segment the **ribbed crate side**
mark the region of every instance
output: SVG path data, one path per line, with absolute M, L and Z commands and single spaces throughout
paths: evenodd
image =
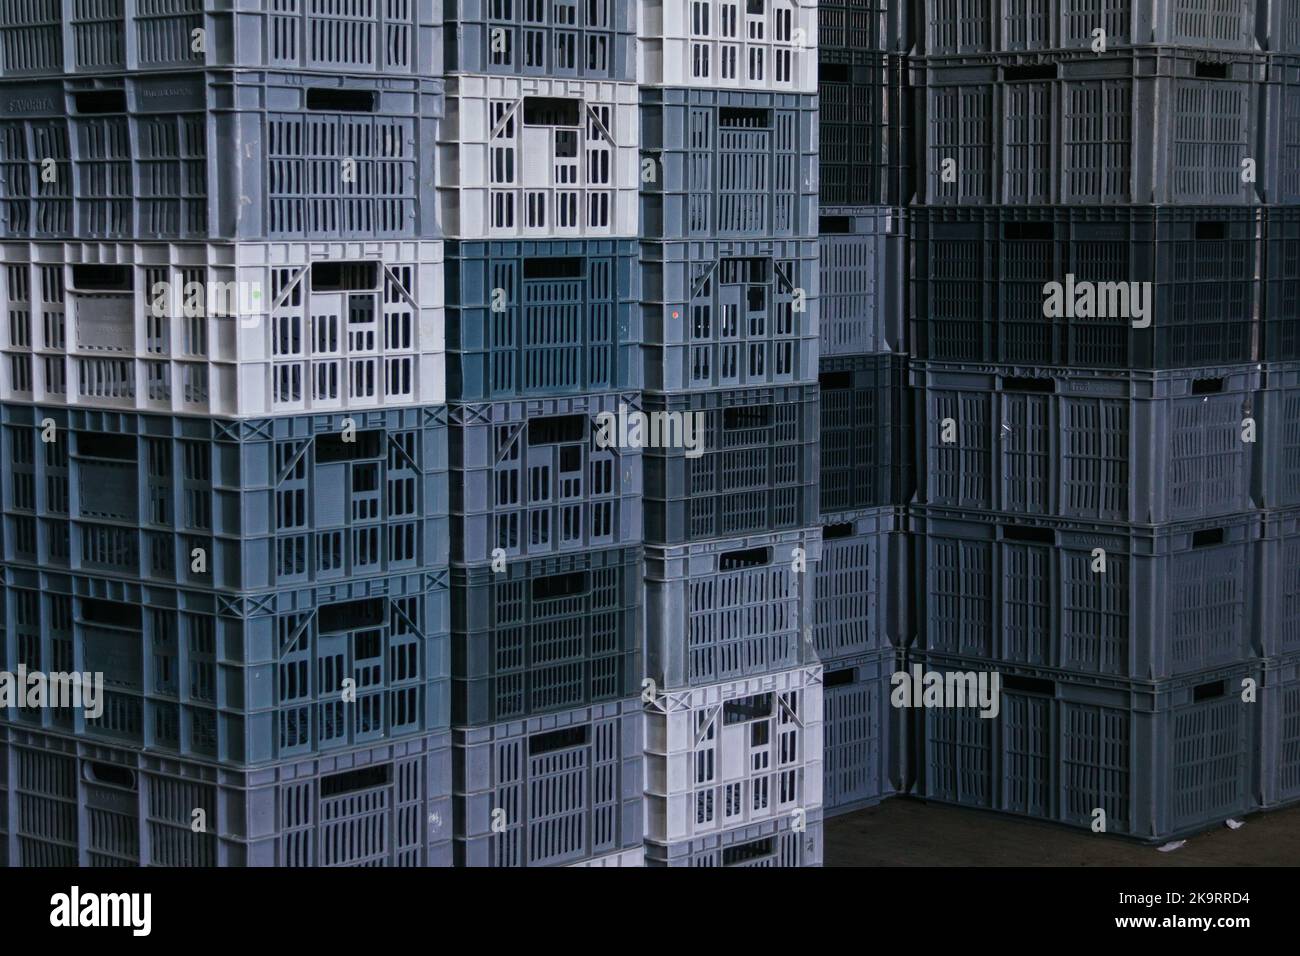
M 829 668 L 835 662 L 867 652 L 885 650 L 902 642 L 904 636 L 899 621 L 903 603 L 910 598 L 910 592 L 900 587 L 906 568 L 906 552 L 902 538 L 904 529 L 898 512 L 891 507 L 855 514 L 822 518 L 822 554 L 815 574 L 813 645 L 818 659 Z
M 576 4 L 545 4 L 517 12 L 511 5 L 479 0 L 443 0 L 447 7 L 446 68 L 448 73 L 507 75 L 535 75 L 635 82 L 636 78 L 636 5 L 619 0 L 597 0 Z
M 1300 505 L 1300 362 L 1265 364 L 1263 380 L 1264 385 L 1260 399 L 1259 424 L 1260 431 L 1255 468 L 1257 498 L 1261 506 L 1270 509 L 1289 509 Z
M 0 405 L 0 492 L 6 527 L 3 541 L 8 562 L 216 590 L 251 590 L 391 574 L 447 564 L 447 423 L 445 406 L 238 421 L 6 404 Z
M 903 350 L 903 293 L 906 253 L 901 211 L 885 207 L 859 208 L 822 207 L 819 219 L 819 356 L 856 355 Z
M 1262 356 L 1266 362 L 1300 362 L 1300 207 L 1267 207 L 1264 212 L 1264 240 L 1262 286 L 1264 324 Z
M 1268 808 L 1300 802 L 1300 659 L 1294 654 L 1266 662 L 1260 697 L 1262 717 L 1261 783 L 1262 805 Z
M 645 866 L 650 867 L 754 867 L 763 868 L 786 867 L 818 867 L 822 866 L 824 829 L 821 810 L 811 810 L 797 817 L 793 814 L 786 817 L 731 829 L 712 835 L 678 843 L 664 844 L 647 841 L 645 847 Z
M 820 509 L 825 515 L 911 501 L 914 489 L 912 408 L 907 386 L 905 358 L 892 352 L 868 356 L 828 357 L 820 362 L 819 386 L 820 402 Z
M 875 804 L 897 791 L 903 722 L 900 712 L 890 702 L 891 679 L 898 665 L 892 651 L 826 665 L 823 677 L 824 739 L 823 767 L 824 777 L 823 799 L 826 815 L 835 815 Z
M 818 0 L 819 31 L 818 36 L 819 54 L 823 63 L 830 57 L 855 54 L 861 51 L 874 51 L 907 53 L 911 48 L 915 5 L 904 0 Z
M 1260 557 L 1260 599 L 1263 654 L 1270 657 L 1288 657 L 1300 654 L 1300 510 L 1265 512 Z

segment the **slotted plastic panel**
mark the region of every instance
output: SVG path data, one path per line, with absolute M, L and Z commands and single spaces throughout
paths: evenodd
M 913 14 L 912 5 L 900 0 L 818 0 L 818 51 L 824 62 L 827 56 L 850 55 L 867 50 L 894 51 L 904 52 L 910 49 Z
M 884 208 L 852 209 L 822 208 L 819 229 L 819 255 L 820 357 L 863 354 L 903 350 L 904 274 L 907 268 L 902 212 Z
M 906 383 L 905 358 L 889 352 L 871 356 L 825 358 L 820 364 L 821 430 L 820 509 L 824 515 L 911 501 L 913 491 L 912 445 L 913 437 L 911 400 Z
M 901 95 L 902 66 L 897 57 L 870 53 L 864 63 L 822 63 L 819 68 L 818 103 L 820 202 L 822 206 L 863 206 L 884 203 L 903 203 L 910 199 L 903 185 L 910 176 L 905 159 L 905 139 L 912 125 L 904 111 Z
M 1264 213 L 1263 290 L 1264 329 L 1263 358 L 1271 362 L 1300 362 L 1300 209 L 1292 207 L 1269 207 Z
M 891 680 L 896 664 L 892 651 L 885 654 L 826 666 L 824 690 L 824 805 L 826 813 L 834 815 L 873 805 L 894 793 L 900 755 L 898 748 L 899 711 L 889 703 Z
M 1278 363 L 1265 366 L 1264 388 L 1260 400 L 1259 422 L 1260 432 L 1256 463 L 1256 496 L 1261 506 L 1272 509 L 1294 508 L 1300 504 L 1300 363 Z
M 1265 512 L 1263 542 L 1260 564 L 1263 652 L 1268 657 L 1292 657 L 1300 654 L 1300 510 Z
M 1262 708 L 1262 748 L 1261 752 L 1262 802 L 1265 807 L 1290 804 L 1300 800 L 1300 659 L 1293 654 L 1266 663 L 1260 703 Z
M 899 619 L 910 592 L 904 590 L 907 554 L 898 512 L 892 508 L 883 508 L 838 518 L 822 519 L 822 555 L 815 574 L 815 613 L 813 643 L 818 659 L 832 667 L 831 662 L 871 651 L 887 649 L 901 642 L 904 636 Z
M 796 829 L 793 817 L 762 822 L 735 828 L 680 843 L 662 844 L 647 841 L 645 863 L 646 867 L 701 867 L 772 868 L 821 867 L 823 857 L 823 826 L 821 810 L 811 810 L 802 818 L 803 830 Z
M 473 74 L 526 75 L 636 81 L 636 7 L 621 0 L 461 0 L 457 2 L 442 1 L 446 6 L 447 44 L 447 71 Z

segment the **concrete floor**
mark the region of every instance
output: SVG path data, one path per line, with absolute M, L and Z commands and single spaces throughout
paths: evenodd
M 823 841 L 825 866 L 1140 866 L 1163 867 L 1196 866 L 1300 866 L 1300 807 L 1246 816 L 1245 826 L 1235 831 L 1222 827 L 1188 839 L 1183 847 L 1170 853 L 1117 838 L 986 812 L 923 802 L 897 797 L 874 807 L 828 820 Z

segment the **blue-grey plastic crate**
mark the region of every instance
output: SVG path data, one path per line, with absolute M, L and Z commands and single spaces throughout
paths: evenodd
M 641 388 L 641 292 L 637 242 L 630 240 L 507 242 L 447 242 L 446 261 L 448 399 L 468 402 L 635 389 Z
M 855 55 L 863 51 L 873 51 L 907 53 L 911 49 L 915 3 L 908 0 L 818 0 L 818 47 L 822 62 Z
M 822 518 L 822 553 L 815 572 L 814 617 L 812 639 L 816 658 L 830 669 L 837 661 L 906 645 L 908 636 L 907 623 L 910 598 L 906 527 L 903 514 L 898 508 L 886 507 Z
M 823 808 L 828 817 L 874 805 L 901 790 L 902 754 L 907 745 L 904 735 L 908 728 L 900 710 L 891 705 L 891 677 L 901 666 L 893 650 L 825 665 L 823 677 Z
M 1271 56 L 1269 66 L 1265 131 L 1266 141 L 1261 151 L 1273 161 L 1264 165 L 1262 194 L 1265 202 L 1293 207 L 1300 203 L 1300 55 Z M 1292 0 L 1287 0 L 1291 5 L 1292 29 L 1300 35 L 1300 28 L 1293 25 L 1300 21 L 1300 7 Z
M 653 867 L 821 867 L 823 857 L 823 811 L 819 808 L 808 810 L 797 818 L 793 815 L 751 824 L 677 843 L 663 844 L 647 841 L 645 866 Z
M 452 561 L 458 564 L 482 564 L 501 558 L 533 557 L 641 543 L 642 452 L 628 419 L 642 407 L 640 394 L 612 394 L 450 406 Z
M 258 594 L 226 595 L 0 565 L 6 617 L 0 659 L 12 673 L 18 666 L 47 673 L 80 670 L 103 675 L 102 713 L 93 717 L 83 708 L 5 708 L 0 715 L 16 724 L 234 767 L 245 767 L 446 730 L 449 726 L 449 590 L 447 569 Z
M 657 545 L 676 545 L 688 542 L 812 527 L 817 523 L 819 459 L 819 399 L 817 385 L 803 385 L 645 396 L 644 407 L 652 423 L 659 422 L 661 446 L 645 448 L 646 543 Z
M 639 695 L 642 677 L 642 560 L 639 546 L 599 550 L 509 563 L 499 573 L 488 567 L 453 569 L 452 720 L 455 726 L 479 726 Z
M 286 762 L 263 769 L 243 772 L 0 725 L 0 764 L 7 768 L 10 787 L 0 791 L 0 820 L 9 810 L 8 866 L 168 866 L 172 867 L 255 866 L 450 866 L 452 854 L 450 734 L 444 733 Z
M 920 536 L 915 560 L 916 646 L 922 651 L 1051 668 L 1077 675 L 1160 681 L 1219 666 L 1235 665 L 1261 655 L 1256 606 L 1259 594 L 1261 522 L 1257 512 L 1189 523 L 1152 526 L 1083 524 L 995 515 L 976 517 L 966 513 L 929 508 L 913 510 L 911 531 Z
M 1239 205 L 1258 203 L 1283 154 L 1267 147 L 1264 102 L 1281 84 L 1264 82 L 1277 68 L 1266 54 L 1213 52 L 1151 47 L 1095 54 L 1090 50 L 1058 53 L 1045 61 L 1038 55 L 915 60 L 912 72 L 918 111 L 918 200 L 932 205 L 1141 204 L 1145 203 Z M 1273 140 L 1300 139 L 1295 123 L 1277 129 Z
M 1112 521 L 1151 524 L 1240 513 L 1253 509 L 1254 456 L 1274 460 L 1265 421 L 1257 421 L 1261 370 L 1256 364 L 1174 371 L 1131 372 L 920 363 L 912 368 L 912 381 L 925 421 L 926 439 L 919 443 L 920 500 L 936 506 L 1091 521 Z
M 1300 206 L 1269 206 L 1264 209 L 1264 244 L 1262 273 L 1264 322 L 1262 356 L 1264 361 L 1275 362 L 1300 361 Z
M 1300 655 L 1300 509 L 1264 512 L 1260 562 L 1260 593 L 1262 652 L 1267 657 Z
M 820 356 L 859 355 L 889 351 L 903 351 L 905 277 L 907 270 L 906 234 L 902 210 L 885 207 L 845 208 L 823 206 L 819 220 L 820 285 L 819 290 Z
M 197 588 L 244 591 L 395 574 L 448 564 L 447 406 L 244 420 L 198 418 L 22 405 L 0 404 L 0 502 L 5 522 L 4 561 L 20 564 Z
M 444 100 L 442 80 L 247 71 L 198 71 L 172 75 L 140 75 L 6 83 L 0 90 L 0 235 L 7 239 L 167 239 L 210 240 L 438 238 L 434 149 Z
M 645 242 L 641 247 L 643 318 L 645 333 L 646 388 L 667 392 L 709 388 L 734 388 L 806 382 L 815 380 L 819 329 L 818 248 L 812 240 L 736 240 L 712 242 Z
M 819 380 L 821 402 L 820 459 L 820 506 L 822 515 L 909 502 L 914 494 L 913 449 L 914 439 L 913 412 L 907 384 L 906 357 L 894 352 L 865 356 L 835 356 L 821 360 Z
M 445 59 L 447 73 L 492 74 L 580 78 L 636 82 L 636 4 L 621 0 L 562 0 L 542 3 L 535 0 L 442 0 L 446 10 Z
M 1243 700 L 1247 680 L 1259 685 L 1262 664 L 1253 662 L 1159 683 L 1079 681 L 1049 670 L 995 665 L 1001 681 L 997 716 L 984 719 L 979 708 L 927 708 L 916 714 L 917 794 L 925 799 L 994 810 L 1091 829 L 1104 818 L 1105 833 L 1156 842 L 1195 833 L 1258 809 L 1255 784 L 1260 748 L 1258 702 Z M 949 681 L 948 674 L 979 675 L 994 667 L 986 660 L 924 656 L 910 665 Z
M 912 200 L 911 126 L 912 122 L 911 92 L 904 58 L 883 53 L 863 53 L 844 62 L 827 62 L 824 57 L 818 68 L 819 192 L 821 206 L 870 206 L 880 204 L 906 204 Z
M 910 343 L 914 357 L 941 361 L 1136 369 L 1202 367 L 1255 361 L 1259 303 L 1259 211 L 1248 207 L 1089 207 L 957 208 L 913 207 L 910 213 L 911 278 Z M 1106 300 L 1105 316 L 1076 317 L 1064 303 L 1086 301 L 1083 284 Z M 1046 317 L 1046 283 L 1061 284 L 1062 317 Z M 1146 316 L 1137 318 L 1135 292 L 1145 305 Z M 1070 275 L 1075 276 L 1074 296 L 1066 296 Z M 1135 318 L 1147 326 L 1133 328 Z
M 456 865 L 500 867 L 551 866 L 572 863 L 641 845 L 643 837 L 643 770 L 640 698 L 477 728 L 453 730 L 453 780 Z
M 641 89 L 641 156 L 654 178 L 643 175 L 641 194 L 641 236 L 662 239 L 770 238 L 812 238 L 816 236 L 818 203 L 817 96 L 807 95 L 648 87 Z
M 1259 697 L 1261 712 L 1261 804 L 1265 809 L 1300 802 L 1300 656 L 1294 655 L 1264 661 Z
M 1300 506 L 1300 362 L 1266 363 L 1261 376 L 1262 390 L 1260 395 L 1258 418 L 1259 431 L 1254 469 L 1256 499 L 1261 508 L 1286 509 Z
M 820 529 L 811 529 L 659 548 L 647 547 L 645 555 L 646 674 L 660 690 L 694 687 L 789 670 L 816 659 L 807 639 L 813 621 L 812 582 L 820 556 Z
M 347 2 L 308 0 L 13 0 L 0 9 L 0 78 L 52 75 L 172 70 L 188 68 L 250 68 L 439 76 L 442 72 L 442 0 L 351 0 Z

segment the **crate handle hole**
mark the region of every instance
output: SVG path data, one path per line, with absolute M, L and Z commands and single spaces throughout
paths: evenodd
M 74 265 L 71 270 L 71 291 L 89 293 L 129 293 L 134 291 L 134 281 L 133 269 L 129 266 L 95 265 Z
M 528 741 L 528 749 L 529 757 L 585 745 L 588 741 L 589 725 L 583 725 L 532 735 Z
M 754 548 L 721 553 L 719 557 L 719 571 L 726 571 L 740 570 L 750 568 L 764 567 L 770 564 L 772 560 L 772 548 Z
M 1226 379 L 1222 377 L 1216 378 L 1197 379 L 1192 382 L 1192 395 L 1214 394 L 1223 393 L 1226 388 Z
M 74 105 L 77 113 L 91 115 L 118 114 L 127 112 L 127 100 L 125 90 L 97 90 L 74 93 Z
M 306 107 L 308 111 L 343 113 L 373 113 L 377 111 L 377 91 L 322 88 L 308 88 L 306 96 Z
M 1194 74 L 1196 78 L 1218 79 L 1227 79 L 1229 75 L 1229 67 L 1227 63 L 1214 63 L 1202 61 L 1196 61 L 1194 69 Z
M 823 688 L 848 685 L 853 683 L 855 674 L 855 668 L 849 667 L 831 671 L 824 672 L 823 679 Z
M 1007 376 L 1002 379 L 1002 387 L 1004 391 L 1019 392 L 1044 393 L 1050 394 L 1056 392 L 1056 383 L 1054 379 L 1040 378 Z
M 85 765 L 85 775 L 87 782 L 94 784 L 114 787 L 131 791 L 135 791 L 137 787 L 136 772 L 130 769 L 100 762 L 90 762 Z
M 1012 526 L 1002 526 L 1002 535 L 1005 540 L 1018 541 L 1051 545 L 1055 543 L 1055 532 L 1049 528 L 1039 528 Z
M 843 522 L 834 524 L 824 525 L 822 529 L 822 534 L 823 540 L 831 540 L 852 537 L 854 533 L 854 526 L 852 522 Z
M 1228 695 L 1228 680 L 1218 680 L 1199 685 L 1193 688 L 1192 696 L 1194 702 L 1198 702 L 1220 698 Z
M 387 785 L 391 782 L 392 772 L 392 764 L 382 764 L 361 769 L 342 772 L 322 777 L 320 783 L 321 797 L 332 797 Z
M 1193 533 L 1192 538 L 1192 549 L 1216 546 L 1224 543 L 1226 536 L 1224 528 L 1214 528 L 1212 529 L 1204 529 Z

